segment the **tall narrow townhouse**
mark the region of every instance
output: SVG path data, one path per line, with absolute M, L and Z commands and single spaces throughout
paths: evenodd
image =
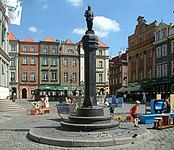
M 128 85 L 128 66 L 127 57 L 127 53 L 124 53 L 119 55 L 115 57 L 114 56 L 111 60 L 110 58 L 109 71 L 109 78 L 110 82 L 109 80 L 110 86 L 110 93 L 111 95 L 115 95 L 117 94 L 117 90 L 121 89 L 123 87 L 127 87 Z M 119 92 L 123 92 L 125 91 L 121 91 Z
M 10 93 L 12 97 L 13 93 L 15 93 L 17 97 L 18 98 L 19 98 L 18 91 L 18 76 L 19 70 L 18 65 L 19 49 L 19 41 L 16 37 L 11 31 L 9 34 L 9 55 L 11 60 L 10 63 L 10 79 L 9 81 Z
M 100 94 L 103 93 L 109 93 L 109 47 L 103 42 L 99 40 L 98 43 L 98 50 L 96 52 L 96 93 Z M 80 82 L 82 85 L 85 81 L 83 80 L 85 79 L 84 76 L 85 76 L 84 71 L 85 69 L 84 52 L 81 41 L 78 44 L 78 48 L 80 52 Z
M 19 83 L 18 90 L 18 94 L 20 99 L 34 99 L 34 90 L 38 88 L 39 80 L 39 75 L 38 77 L 39 71 L 38 73 L 39 61 L 39 43 L 34 41 L 32 38 L 29 37 L 19 43 L 19 66 L 18 85 Z
M 155 77 L 155 52 L 153 42 L 155 41 L 154 34 L 156 26 L 156 21 L 152 22 L 153 23 L 147 24 L 147 23 L 143 16 L 139 16 L 137 19 L 138 24 L 136 26 L 134 33 L 128 37 L 128 81 L 131 83 L 136 83 L 140 84 L 142 82 L 146 82 L 146 81 Z
M 4 99 L 8 97 L 10 93 L 9 88 L 9 68 L 10 60 L 8 48 L 9 44 L 8 37 L 8 17 L 6 16 L 6 12 L 5 5 L 0 0 L 0 21 L 1 19 L 0 28 L 0 60 L 0 99 Z
M 59 62 L 60 60 L 59 56 L 60 46 L 61 46 L 60 42 L 54 40 L 51 36 L 47 36 L 44 40 L 39 42 L 40 51 L 39 60 L 40 60 L 39 71 L 40 84 L 39 88 L 43 88 L 46 86 L 47 86 L 52 89 L 56 89 L 60 84 L 60 69 Z M 51 94 L 55 94 L 54 92 Z
M 171 52 L 169 48 L 170 46 L 169 40 L 168 35 L 169 37 L 169 31 L 170 25 L 167 24 L 163 22 L 162 22 L 156 27 L 155 34 L 155 40 L 154 44 L 155 48 L 155 68 L 156 84 L 154 87 L 156 88 L 154 89 L 157 93 L 161 93 L 164 98 L 165 98 L 165 94 L 166 96 L 169 90 L 170 92 L 169 80 L 170 82 L 170 70 L 171 70 L 169 66 L 171 66 Z
M 77 44 L 73 43 L 70 39 L 68 39 L 64 42 L 62 42 L 62 44 L 60 54 L 60 63 L 61 69 L 60 73 L 61 79 L 61 86 L 65 86 L 64 90 L 65 94 L 66 94 L 68 91 L 71 95 L 73 90 L 74 91 L 80 84 L 80 59 L 79 52 Z

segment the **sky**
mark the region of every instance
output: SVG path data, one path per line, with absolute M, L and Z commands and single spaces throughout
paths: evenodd
M 137 19 L 139 15 L 144 16 L 147 23 L 151 23 L 156 20 L 159 24 L 162 21 L 168 24 L 170 23 L 174 23 L 174 1 L 172 0 L 22 0 L 22 4 L 23 8 L 22 12 L 21 25 L 9 25 L 9 31 L 14 33 L 14 34 L 19 40 L 23 40 L 28 37 L 31 37 L 33 40 L 38 41 L 44 40 L 46 36 L 50 35 L 53 39 L 58 40 L 65 41 L 70 38 L 73 43 L 80 41 L 84 33 L 87 28 L 86 21 L 84 15 L 88 5 L 90 5 L 94 14 L 93 29 L 98 36 L 100 40 L 104 42 L 109 48 L 109 53 L 110 57 L 114 57 L 118 55 L 120 51 L 124 52 L 128 45 L 128 37 L 134 33 L 135 28 L 137 24 Z

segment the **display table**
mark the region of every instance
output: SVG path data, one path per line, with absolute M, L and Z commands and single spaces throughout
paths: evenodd
M 170 118 L 174 118 L 174 112 L 170 112 L 172 113 L 158 114 L 143 114 L 139 116 L 140 122 L 140 123 L 147 124 L 153 124 L 154 122 L 154 118 L 157 117 L 161 117 L 165 115 L 171 116 L 170 117 Z

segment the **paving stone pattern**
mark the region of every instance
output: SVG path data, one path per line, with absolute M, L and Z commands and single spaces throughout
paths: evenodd
M 151 133 L 152 133 L 153 139 L 145 142 L 143 141 L 139 143 L 134 143 L 127 145 L 123 145 L 114 147 L 100 147 L 90 148 L 92 147 L 84 148 L 64 148 L 48 145 L 33 142 L 27 139 L 26 136 L 29 130 L 29 129 L 39 127 L 50 127 L 58 125 L 59 123 L 60 118 L 57 113 L 56 106 L 55 108 L 56 103 L 52 102 L 50 103 L 52 112 L 51 114 L 39 115 L 29 115 L 29 111 L 32 107 L 31 103 L 25 100 L 18 100 L 14 103 L 16 103 L 22 107 L 19 107 L 20 111 L 15 111 L 0 112 L 0 150 L 72 150 L 107 150 L 105 149 L 112 150 L 174 150 L 174 128 L 167 129 L 161 130 L 157 130 L 151 129 L 153 125 L 139 125 L 148 128 Z M 119 113 L 124 113 L 128 112 L 132 104 L 124 104 L 123 107 L 116 108 L 116 112 Z M 139 110 L 142 114 L 144 111 L 144 105 L 141 105 Z M 105 109 L 105 113 L 109 113 L 107 109 Z

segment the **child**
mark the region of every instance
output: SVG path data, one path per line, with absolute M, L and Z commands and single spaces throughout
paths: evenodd
M 133 119 L 134 125 L 134 127 L 138 127 L 138 108 L 140 104 L 140 101 L 136 101 L 136 104 L 133 106 L 132 107 L 130 110 L 130 113 L 134 120 Z

